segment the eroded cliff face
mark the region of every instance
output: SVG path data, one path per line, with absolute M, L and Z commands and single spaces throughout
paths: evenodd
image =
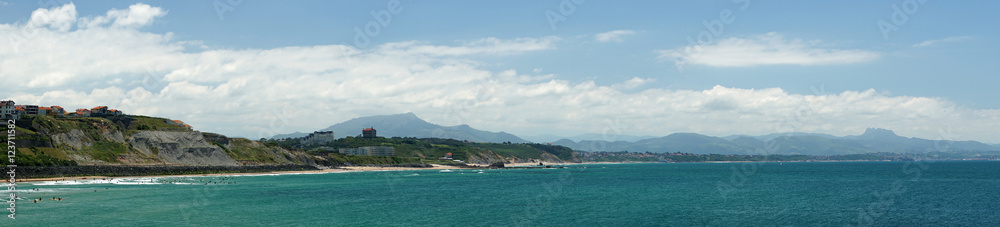
M 141 131 L 130 136 L 128 143 L 132 148 L 147 156 L 154 156 L 159 158 L 168 163 L 176 164 L 199 165 L 234 166 L 238 163 L 221 148 L 206 141 L 202 133 L 198 132 L 151 131 Z
M 301 152 L 294 152 L 278 147 L 271 147 L 258 142 L 242 138 L 230 138 L 217 134 L 175 129 L 163 130 L 135 130 L 126 122 L 101 119 L 93 119 L 76 121 L 46 118 L 38 120 L 41 124 L 30 124 L 30 129 L 40 133 L 33 143 L 18 143 L 41 148 L 39 151 L 49 152 L 56 157 L 64 157 L 84 165 L 185 165 L 208 166 L 269 165 L 295 165 L 316 163 L 311 157 Z
M 58 146 L 61 145 L 67 146 L 71 148 L 78 149 L 89 147 L 94 145 L 94 141 L 87 136 L 82 130 L 78 129 L 73 129 L 69 132 L 65 133 L 60 133 L 52 135 L 51 137 L 54 145 Z

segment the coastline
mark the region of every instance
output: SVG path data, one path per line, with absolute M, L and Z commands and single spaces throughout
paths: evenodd
M 160 175 L 132 176 L 121 176 L 113 177 L 96 175 L 92 176 L 61 177 L 43 178 L 36 178 L 20 179 L 16 182 L 45 182 L 91 180 L 96 179 L 121 178 L 150 178 L 173 177 L 194 177 L 217 176 L 255 176 L 281 174 L 317 174 L 332 173 L 355 172 L 391 171 L 427 170 L 462 169 L 468 169 L 462 167 L 432 164 L 432 167 L 385 167 L 363 166 L 352 166 L 328 169 L 310 170 L 284 171 L 255 172 L 247 173 L 221 173 L 199 174 Z
M 41 182 L 72 181 L 117 178 L 150 178 L 173 177 L 194 177 L 217 176 L 253 176 L 283 174 L 316 174 L 333 173 L 356 172 L 395 171 L 430 170 L 462 169 L 479 168 L 488 168 L 488 164 L 469 164 L 469 167 L 464 167 L 435 164 L 431 164 L 432 167 L 388 167 L 366 166 L 350 166 L 335 168 L 315 170 L 283 171 L 256 172 L 248 173 L 221 173 L 199 174 L 161 175 L 131 176 L 121 176 L 113 177 L 96 175 L 90 176 L 39 178 L 19 179 L 18 182 Z M 632 162 L 587 162 L 583 163 L 554 163 L 546 164 L 546 166 L 579 165 L 588 164 L 623 164 Z M 506 167 L 538 167 L 537 163 L 511 163 Z

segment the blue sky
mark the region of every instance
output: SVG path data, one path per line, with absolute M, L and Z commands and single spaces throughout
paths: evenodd
M 1000 102 L 996 101 L 1000 70 L 996 27 L 998 2 L 888 1 L 693 1 L 634 2 L 610 1 L 299 1 L 292 3 L 272 1 L 174 1 L 24 2 L 0 1 L 0 30 L 4 30 L 0 54 L 0 78 L 9 86 L 0 96 L 23 103 L 85 107 L 89 105 L 121 106 L 127 112 L 163 116 L 187 121 L 200 130 L 254 138 L 262 135 L 314 130 L 358 116 L 412 112 L 429 121 L 445 125 L 468 124 L 478 128 L 526 135 L 549 134 L 568 136 L 586 132 L 609 132 L 661 136 L 677 132 L 693 132 L 719 136 L 799 131 L 846 135 L 862 133 L 867 126 L 889 128 L 901 135 L 928 138 L 973 139 L 999 143 Z M 373 23 L 379 27 L 366 46 L 356 42 L 357 30 Z M 383 27 L 370 12 L 392 15 Z M 391 13 L 389 4 L 399 3 L 398 13 Z M 884 35 L 885 24 L 895 28 Z

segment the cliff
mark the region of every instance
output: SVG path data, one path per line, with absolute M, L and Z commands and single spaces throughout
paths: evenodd
M 80 165 L 143 165 L 220 166 L 271 165 L 312 165 L 314 158 L 302 152 L 292 151 L 275 146 L 270 146 L 243 138 L 229 138 L 221 135 L 194 131 L 182 125 L 174 124 L 168 119 L 140 116 L 122 116 L 102 118 L 56 118 L 48 116 L 24 117 L 16 123 L 17 128 L 14 141 L 17 148 L 17 165 L 64 165 L 75 162 Z M 7 142 L 5 137 L 0 140 Z

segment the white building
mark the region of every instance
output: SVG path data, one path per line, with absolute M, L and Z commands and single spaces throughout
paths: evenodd
M 16 120 L 19 118 L 19 115 L 15 108 L 15 104 L 14 101 L 10 100 L 5 100 L 7 101 L 0 101 L 0 118 L 7 120 L 11 119 Z
M 317 131 L 312 133 L 301 139 L 300 143 L 303 145 L 326 144 L 332 143 L 334 140 L 334 133 L 331 131 Z

